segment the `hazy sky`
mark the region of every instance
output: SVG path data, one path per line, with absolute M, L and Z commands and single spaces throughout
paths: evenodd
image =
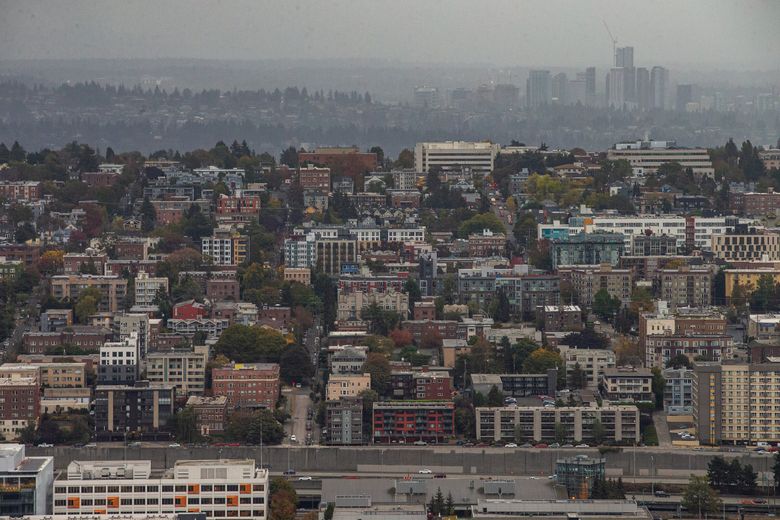
M 363 0 L 211 0 L 0 0 L 0 59 L 97 58 L 317 59 L 322 58 L 363 58 L 422 63 L 472 63 L 525 66 L 576 66 L 609 64 L 612 45 L 601 20 L 605 20 L 621 45 L 634 45 L 636 65 L 695 64 L 710 67 L 742 65 L 752 69 L 776 69 L 780 67 L 780 0 Z

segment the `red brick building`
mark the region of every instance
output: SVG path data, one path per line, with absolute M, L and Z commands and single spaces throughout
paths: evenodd
M 184 319 L 188 320 L 205 318 L 208 314 L 206 306 L 193 300 L 188 300 L 174 305 L 172 313 L 174 319 Z
M 82 272 L 82 267 L 86 268 L 90 268 L 94 267 L 96 274 L 100 275 L 104 274 L 104 265 L 108 258 L 106 254 L 101 254 L 91 255 L 84 253 L 68 253 L 63 256 L 63 274 L 77 274 Z
M 365 173 L 377 170 L 378 166 L 378 161 L 376 153 L 364 153 L 354 146 L 345 148 L 319 148 L 312 152 L 299 152 L 299 164 L 310 164 L 329 167 L 333 176 L 346 176 L 352 178 L 357 190 L 363 190 L 363 177 Z
M 373 403 L 373 442 L 387 444 L 394 442 L 411 443 L 417 441 L 423 441 L 441 443 L 445 442 L 454 435 L 454 403 L 448 402 L 389 401 Z
M 389 195 L 391 207 L 398 208 L 420 208 L 421 194 L 419 190 L 387 190 L 387 194 Z
M 107 172 L 83 172 L 81 175 L 81 181 L 93 188 L 106 187 L 113 186 L 119 179 L 121 174 L 116 172 Z
M 435 320 L 436 316 L 436 304 L 432 301 L 419 301 L 414 303 L 413 315 L 413 319 L 416 321 L 424 320 L 429 321 Z
M 222 301 L 226 300 L 235 301 L 240 301 L 240 284 L 236 279 L 224 278 L 213 278 L 206 281 L 206 295 L 209 300 L 216 301 Z
M 4 244 L 0 246 L 0 256 L 6 257 L 6 260 L 19 260 L 23 262 L 26 267 L 36 266 L 41 255 L 40 247 L 35 245 L 17 244 Z
M 152 260 L 107 260 L 105 263 L 105 274 L 109 275 L 122 276 L 127 271 L 130 275 L 135 275 L 142 270 L 151 276 L 155 276 L 156 272 L 157 262 Z
M 127 238 L 118 240 L 115 246 L 115 254 L 118 259 L 129 260 L 127 259 L 138 260 L 146 260 L 148 257 L 148 244 L 146 240 L 140 239 Z
M 468 251 L 470 256 L 478 257 L 493 256 L 504 254 L 506 249 L 506 235 L 502 233 L 495 233 L 486 229 L 481 233 L 477 233 L 469 235 L 468 240 Z
M 228 405 L 231 409 L 240 408 L 273 408 L 278 400 L 280 391 L 280 366 L 275 363 L 262 363 L 242 364 L 235 363 L 221 368 L 213 368 L 212 373 L 212 393 L 216 396 L 227 396 Z
M 156 218 L 159 225 L 167 225 L 177 223 L 183 220 L 193 203 L 188 197 L 182 196 L 176 196 L 163 200 L 152 200 L 151 202 L 155 210 Z
M 437 334 L 443 339 L 459 339 L 458 326 L 458 322 L 454 320 L 410 320 L 402 322 L 402 328 L 410 331 L 418 345 L 426 334 Z
M 432 401 L 441 400 L 450 400 L 453 396 L 452 378 L 448 374 L 435 372 L 424 371 L 413 374 L 415 399 L 420 400 Z
M 262 325 L 267 325 L 276 328 L 284 328 L 288 326 L 291 318 L 291 310 L 289 307 L 277 306 L 263 306 L 258 309 L 258 323 Z
M 227 423 L 228 407 L 226 396 L 216 396 L 212 397 L 202 396 L 190 396 L 187 402 L 187 407 L 192 407 L 197 419 L 197 427 L 201 435 L 208 435 L 223 432 Z
M 0 198 L 11 200 L 19 200 L 34 201 L 42 198 L 41 182 L 37 181 L 0 181 Z
M 308 164 L 307 166 L 299 168 L 298 173 L 298 180 L 301 187 L 305 190 L 313 190 L 322 191 L 326 193 L 330 191 L 331 185 L 331 172 L 330 168 L 323 168 L 317 167 L 312 164 Z
M 0 436 L 8 440 L 16 438 L 18 434 L 28 423 L 37 424 L 40 413 L 40 384 L 38 378 L 34 377 L 15 376 L 0 378 Z
M 255 215 L 259 215 L 261 208 L 260 196 L 249 196 L 239 195 L 229 196 L 222 193 L 217 201 L 216 213 L 220 215 L 246 214 Z
M 99 327 L 85 326 L 73 326 L 65 330 L 53 332 L 26 331 L 22 337 L 22 342 L 25 352 L 31 354 L 45 354 L 49 351 L 68 345 L 72 345 L 87 351 L 98 351 L 104 343 L 111 340 L 113 334 L 111 330 Z
M 776 192 L 770 187 L 766 193 L 751 192 L 743 193 L 734 192 L 729 194 L 729 205 L 731 210 L 735 213 L 747 216 L 760 216 L 774 214 L 780 207 L 780 193 Z

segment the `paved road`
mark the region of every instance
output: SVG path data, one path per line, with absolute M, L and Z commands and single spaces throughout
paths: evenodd
M 671 437 L 666 417 L 663 412 L 653 413 L 653 422 L 656 430 L 659 446 L 660 447 L 667 447 L 671 446 Z
M 291 418 L 287 426 L 288 438 L 287 442 L 290 442 L 289 437 L 290 434 L 295 435 L 296 439 L 295 444 L 302 444 L 305 442 L 307 430 L 306 431 L 307 410 L 310 405 L 309 388 L 295 388 L 286 394 L 290 405 Z

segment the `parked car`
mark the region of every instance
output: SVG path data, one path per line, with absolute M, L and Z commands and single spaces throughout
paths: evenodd
M 45 443 L 40 443 L 42 444 L 38 444 L 37 447 L 42 448 L 49 448 L 53 447 L 53 444 Z
M 657 490 L 654 492 L 654 496 L 659 497 L 669 497 L 670 495 L 669 493 L 663 490 Z
M 424 441 L 420 440 L 416 441 L 413 444 L 417 446 L 427 446 L 428 443 Z
M 296 471 L 293 469 L 288 469 L 283 472 L 283 475 L 287 476 L 291 476 L 296 474 Z
M 299 478 L 298 476 L 298 481 L 311 481 L 312 479 L 312 477 L 310 476 L 300 476 Z
M 506 448 L 516 448 L 519 446 L 515 443 L 508 443 L 503 446 Z
M 422 469 L 417 472 L 420 474 L 431 474 L 433 473 L 432 470 L 428 469 Z

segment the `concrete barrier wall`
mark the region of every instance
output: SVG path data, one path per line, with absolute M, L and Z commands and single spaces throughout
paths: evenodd
M 421 468 L 476 475 L 547 475 L 553 473 L 556 459 L 582 453 L 599 457 L 599 452 L 594 449 L 574 450 L 430 447 L 421 448 L 339 447 L 264 447 L 261 454 L 260 447 L 241 447 L 169 448 L 139 447 L 110 447 L 80 448 L 64 447 L 46 448 L 28 447 L 28 455 L 54 455 L 56 469 L 66 469 L 71 460 L 151 460 L 154 468 L 170 468 L 179 459 L 251 458 L 269 467 L 273 473 L 280 473 L 289 468 L 302 472 L 340 472 L 375 471 L 383 466 L 385 471 L 416 471 Z M 626 448 L 619 452 L 604 454 L 610 476 L 680 476 L 704 472 L 713 456 L 721 455 L 727 458 L 738 457 L 745 463 L 751 463 L 757 472 L 771 472 L 774 456 L 745 453 L 725 453 L 685 450 L 654 450 Z

